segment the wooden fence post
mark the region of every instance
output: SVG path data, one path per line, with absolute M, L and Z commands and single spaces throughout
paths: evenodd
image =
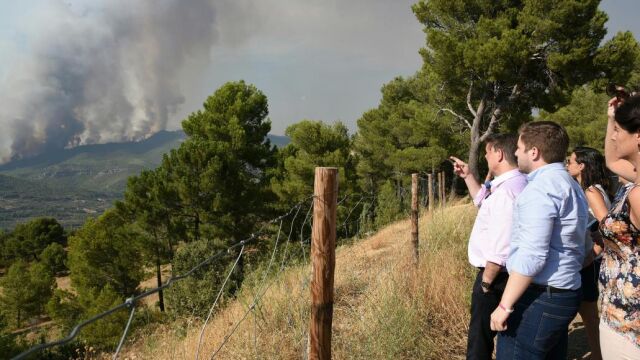
M 331 359 L 331 338 L 333 307 L 336 234 L 336 220 L 338 189 L 338 179 L 337 168 L 316 167 L 315 171 L 313 220 L 311 254 L 312 266 L 311 293 L 312 305 L 311 309 L 309 359 L 314 360 L 326 360 Z
M 428 177 L 428 209 L 431 213 L 433 211 L 435 198 L 434 196 L 433 179 L 433 174 L 429 172 Z
M 442 172 L 438 172 L 438 180 L 437 187 L 438 203 L 441 208 L 442 206 L 442 195 L 441 191 L 442 183 Z
M 446 174 L 443 170 L 442 175 L 442 205 L 443 207 L 446 206 L 446 182 L 445 178 Z
M 411 204 L 412 208 L 411 215 L 411 230 L 414 255 L 414 264 L 417 265 L 419 260 L 419 249 L 418 226 L 418 217 L 419 213 L 418 198 L 418 174 L 415 172 L 412 176 L 412 200 Z

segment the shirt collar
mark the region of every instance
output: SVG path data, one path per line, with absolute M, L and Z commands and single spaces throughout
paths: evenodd
M 514 169 L 509 171 L 508 171 L 495 178 L 491 181 L 491 187 L 494 188 L 498 186 L 507 180 L 517 176 L 522 175 L 519 169 Z
M 541 167 L 528 174 L 527 177 L 528 182 L 532 181 L 539 175 L 550 170 L 557 170 L 555 169 L 565 170 L 565 165 L 561 162 L 557 162 L 549 164 L 548 164 Z

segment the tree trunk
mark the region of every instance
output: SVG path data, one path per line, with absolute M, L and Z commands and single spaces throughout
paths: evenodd
M 450 192 L 449 196 L 449 200 L 452 201 L 455 197 L 455 192 L 457 185 L 457 184 L 459 177 L 455 176 L 453 176 L 451 182 Z
M 477 181 L 479 178 L 478 163 L 479 147 L 479 143 L 472 140 L 470 144 L 468 162 L 469 169 L 472 176 L 474 176 Z
M 157 282 L 157 286 L 160 287 L 162 286 L 161 263 L 160 254 L 160 244 L 156 242 L 156 268 Z M 163 294 L 163 290 L 159 290 L 158 294 L 159 298 L 159 308 L 161 312 L 165 311 Z
M 198 241 L 200 237 L 199 235 L 200 227 L 200 221 L 199 214 L 197 213 L 195 214 L 194 225 L 194 231 L 195 241 Z

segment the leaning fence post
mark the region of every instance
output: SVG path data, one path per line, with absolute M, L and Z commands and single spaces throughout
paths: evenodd
M 418 227 L 418 174 L 414 173 L 412 176 L 412 197 L 411 208 L 412 206 L 411 215 L 411 230 L 413 249 L 414 262 L 417 266 L 419 258 L 418 246 L 419 248 Z
M 338 179 L 337 168 L 316 167 L 315 172 L 313 221 L 311 252 L 312 266 L 311 294 L 312 304 L 311 309 L 309 359 L 314 360 L 324 360 L 331 359 L 331 335 L 333 308 L 334 276 L 335 262 L 336 230 L 336 220 L 338 189 Z
M 433 174 L 429 172 L 428 177 L 428 209 L 431 213 L 433 211 L 435 198 L 434 196 L 433 181 Z

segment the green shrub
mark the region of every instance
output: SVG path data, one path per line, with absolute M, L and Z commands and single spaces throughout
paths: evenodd
M 172 284 L 165 292 L 169 309 L 179 315 L 205 317 L 214 301 L 237 253 L 233 252 L 224 256 L 201 268 L 190 276 Z M 184 274 L 202 261 L 219 252 L 221 248 L 212 241 L 201 240 L 182 245 L 175 254 L 173 265 L 173 274 L 176 276 Z M 226 285 L 224 297 L 236 291 L 238 279 L 231 278 Z
M 63 272 L 67 270 L 66 264 L 66 260 L 67 256 L 63 246 L 57 243 L 52 243 L 45 248 L 42 252 L 40 256 L 42 263 L 47 266 L 50 270 L 52 274 L 57 274 Z

